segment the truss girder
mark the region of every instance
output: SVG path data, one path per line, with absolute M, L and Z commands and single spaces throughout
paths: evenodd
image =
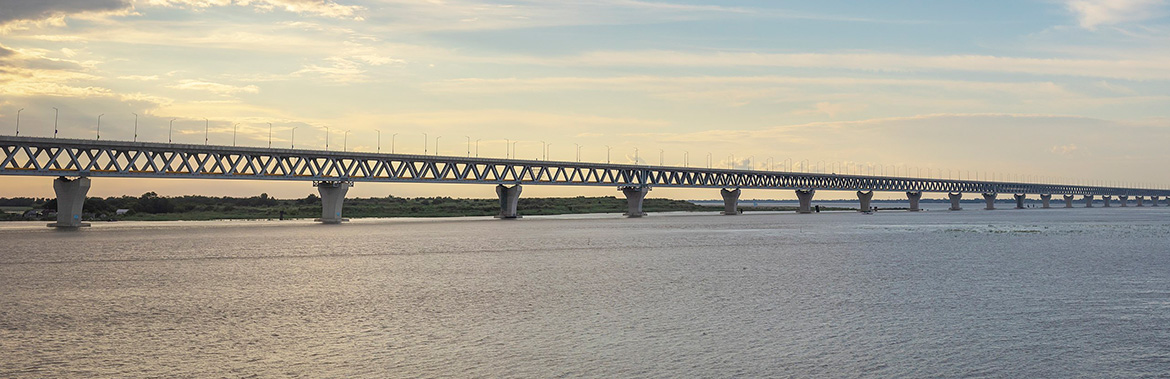
M 805 189 L 855 191 L 894 191 L 1087 195 L 1170 196 L 1170 190 L 988 181 L 718 169 L 454 157 L 213 146 L 0 136 L 0 175 L 237 179 L 323 181 L 458 183 L 578 185 L 624 187 L 659 187 Z

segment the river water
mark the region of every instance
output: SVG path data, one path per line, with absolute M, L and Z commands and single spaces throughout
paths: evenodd
M 728 216 L 709 214 L 657 214 L 637 220 L 608 215 L 529 217 L 512 222 L 482 218 L 437 219 L 362 219 L 343 225 L 318 225 L 304 221 L 157 222 L 97 224 L 79 232 L 57 232 L 40 224 L 0 223 L 0 377 L 522 377 L 1167 377 L 1170 370 L 1170 208 L 1127 208 L 996 210 L 814 214 L 762 213 Z

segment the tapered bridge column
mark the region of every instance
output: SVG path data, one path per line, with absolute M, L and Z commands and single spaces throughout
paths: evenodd
M 1094 195 L 1086 195 L 1085 194 L 1084 199 L 1086 203 L 1086 208 L 1092 208 L 1095 206 L 1093 205 L 1094 199 Z
M 1127 195 L 1121 195 L 1117 197 L 1119 198 L 1120 207 L 1128 207 L 1128 200 L 1129 196 Z
M 812 213 L 812 209 L 811 202 L 815 194 L 815 190 L 811 189 L 797 189 L 796 193 L 799 202 L 798 213 L 805 214 Z
M 908 198 L 909 202 L 909 211 L 914 212 L 920 211 L 919 205 L 922 194 L 920 191 L 907 191 L 906 194 Z
M 1151 196 L 1151 207 L 1157 207 L 1158 205 L 1159 200 L 1159 196 Z
M 522 186 L 519 184 L 509 187 L 502 184 L 497 184 L 496 191 L 499 198 L 501 211 L 495 218 L 506 219 L 514 219 L 521 218 L 517 211 L 519 197 L 522 191 Z
M 982 193 L 985 200 L 986 204 L 985 210 L 994 210 L 995 208 L 994 204 L 996 200 L 997 194 L 995 193 Z
M 1015 209 L 1024 209 L 1025 207 L 1026 194 L 1013 194 L 1014 197 L 1016 202 L 1016 206 Z
M 57 222 L 48 224 L 49 227 L 64 228 L 70 228 L 87 227 L 91 224 L 81 222 L 82 213 L 87 193 L 90 188 L 91 180 L 86 177 L 82 177 L 72 180 L 63 176 L 54 180 L 53 186 L 57 197 Z
M 1065 208 L 1073 208 L 1073 204 L 1075 196 L 1073 195 L 1063 195 L 1064 202 L 1065 204 Z
M 1103 203 L 1103 207 L 1111 207 L 1111 195 L 1103 195 L 1102 197 Z
M 1050 206 L 1052 195 L 1050 194 L 1041 194 L 1042 208 L 1046 208 L 1044 209 L 1050 208 Z
M 864 192 L 860 191 L 857 191 L 857 195 L 860 203 L 859 206 L 859 211 L 864 212 L 871 211 L 871 203 L 873 195 L 873 191 Z
M 621 187 L 620 189 L 627 198 L 628 208 L 627 212 L 624 215 L 630 218 L 636 218 L 645 216 L 647 214 L 643 210 L 643 200 L 650 189 L 647 187 Z
M 741 192 L 739 188 L 734 189 L 736 190 L 721 189 L 720 192 L 725 204 L 725 210 L 720 214 L 727 215 L 737 215 L 741 213 L 738 209 L 737 205 Z
M 949 209 L 952 211 L 957 211 L 962 210 L 961 203 L 962 193 L 948 193 L 949 199 L 951 203 L 951 207 Z
M 1144 196 L 1136 196 L 1136 207 L 1144 207 Z
M 312 183 L 318 189 L 322 203 L 322 217 L 316 221 L 326 224 L 337 224 L 349 220 L 342 217 L 343 204 L 346 193 L 353 183 L 345 181 L 323 181 Z

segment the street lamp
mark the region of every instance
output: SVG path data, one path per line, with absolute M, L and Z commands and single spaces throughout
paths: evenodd
M 206 117 L 205 120 L 205 145 L 209 144 L 208 143 L 209 137 L 208 139 L 209 127 L 209 121 Z
M 471 141 L 469 136 L 465 136 L 465 137 L 467 140 L 467 153 L 466 155 L 469 159 L 471 152 Z
M 439 154 L 439 141 L 441 138 L 441 136 L 437 136 L 435 142 L 436 140 L 436 156 L 440 155 Z
M 709 169 L 711 168 L 712 160 L 712 153 L 710 152 L 708 152 L 707 157 L 707 168 Z
M 479 143 L 481 140 L 482 139 L 477 139 L 475 143 L 475 152 L 477 159 L 479 156 Z
M 233 126 L 233 146 L 236 146 L 237 136 L 237 128 L 240 123 L 235 123 Z
M 352 131 L 350 130 L 346 130 L 344 131 L 343 140 L 343 152 L 347 152 L 347 140 L 348 134 Z
M 326 141 L 325 147 L 327 152 L 329 149 L 329 135 L 331 132 L 329 127 L 324 125 L 322 127 L 326 129 Z
M 611 154 L 612 147 L 608 145 L 605 145 L 607 149 L 607 156 L 606 163 L 608 164 L 612 163 L 610 161 L 610 152 Z
M 58 108 L 54 107 L 53 108 L 55 112 L 54 123 L 54 138 L 57 138 L 58 128 L 58 118 L 59 112 Z
M 635 155 L 635 161 L 634 163 L 636 166 L 639 162 L 640 161 L 639 156 L 639 149 L 636 147 L 634 147 Z
M 395 149 L 396 135 L 399 133 L 393 133 L 392 136 L 392 154 L 395 153 Z
M 168 143 L 172 143 L 173 123 L 177 118 L 172 118 L 169 123 L 168 136 Z
M 517 155 L 516 150 L 516 145 L 521 141 L 516 141 L 512 142 L 511 151 L 512 149 L 512 158 L 515 159 Z
M 97 118 L 96 137 L 97 140 L 100 140 L 100 129 L 101 117 L 105 115 L 104 114 L 100 114 Z
M 24 108 L 20 108 L 17 113 L 16 120 L 16 131 L 15 136 L 19 136 L 20 116 Z
M 664 166 L 664 150 L 662 149 L 660 149 L 660 166 Z
M 290 131 L 290 149 L 294 149 L 295 147 L 295 130 L 299 127 L 292 127 Z
M 428 149 L 428 138 L 427 133 L 423 133 L 424 135 L 424 155 L 427 155 Z
M 575 147 L 576 157 L 576 161 L 579 162 L 580 162 L 580 153 L 581 145 L 577 143 L 574 143 Z
M 135 117 L 134 129 L 134 133 L 133 142 L 137 142 L 136 141 L 138 135 L 137 133 L 138 127 L 138 116 L 136 113 L 132 113 Z
M 505 156 L 506 160 L 507 158 L 511 158 L 510 154 L 511 143 L 510 139 L 505 139 L 506 154 Z
M 544 141 L 540 141 L 542 144 L 542 159 L 543 159 L 547 160 L 545 156 L 545 152 L 547 151 L 547 143 Z
M 380 135 L 380 131 L 379 129 L 375 129 L 377 133 L 377 153 L 380 153 L 380 142 L 381 138 Z
M 689 167 L 689 151 L 684 151 L 684 167 Z
M 269 129 L 268 138 L 269 139 L 268 143 L 268 147 L 271 148 L 272 142 L 272 123 L 270 122 L 268 122 Z

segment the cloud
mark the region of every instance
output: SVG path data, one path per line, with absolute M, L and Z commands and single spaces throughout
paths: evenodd
M 118 79 L 126 80 L 139 81 L 154 81 L 160 78 L 156 75 L 145 76 L 141 75 L 129 75 L 125 76 L 119 76 Z
M 1067 144 L 1069 145 L 1058 146 L 1054 146 L 1049 150 L 1055 154 L 1066 155 L 1070 154 L 1074 152 L 1078 149 L 1077 144 Z
M 186 79 L 179 82 L 179 83 L 169 87 L 174 89 L 204 91 L 223 96 L 228 96 L 240 93 L 258 93 L 259 89 L 256 85 L 239 86 L 195 80 Z
M 1094 30 L 1101 25 L 1110 25 L 1147 20 L 1165 15 L 1166 0 L 1067 0 L 1066 7 L 1077 16 L 1080 26 L 1090 30 Z
M 866 108 L 866 106 L 826 102 L 817 102 L 812 109 L 808 109 L 796 111 L 795 114 L 810 115 L 825 115 L 831 118 L 836 118 L 840 114 L 862 110 Z
M 240 6 L 250 6 L 259 11 L 269 12 L 275 10 L 280 10 L 293 13 L 314 15 L 331 18 L 360 20 L 364 19 L 360 14 L 365 8 L 360 6 L 339 4 L 331 0 L 142 0 L 149 6 L 180 7 L 199 9 L 221 6 L 235 5 Z
M 17 0 L 13 1 L 5 1 L 0 10 L 0 26 L 19 21 L 38 21 L 56 18 L 61 18 L 67 15 L 87 13 L 97 13 L 118 11 L 127 9 L 130 5 L 127 0 Z

